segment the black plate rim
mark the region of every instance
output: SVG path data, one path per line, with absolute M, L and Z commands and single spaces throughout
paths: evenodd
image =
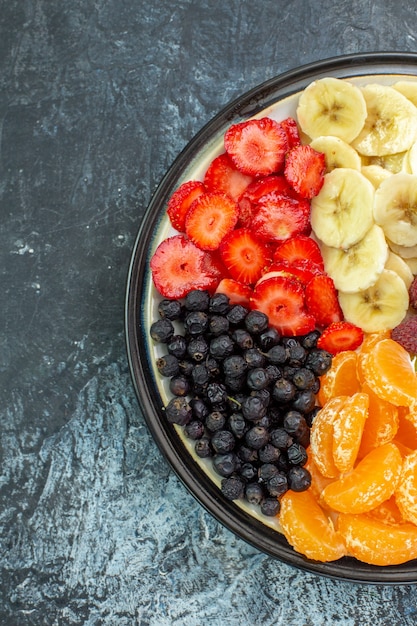
M 234 121 L 252 116 L 276 100 L 277 91 L 282 90 L 289 96 L 292 91 L 300 91 L 299 81 L 306 84 L 319 75 L 340 75 L 344 77 L 373 74 L 412 74 L 412 68 L 417 76 L 417 54 L 406 52 L 373 52 L 338 56 L 313 62 L 285 72 L 262 83 L 229 103 L 198 132 L 178 155 L 159 184 L 151 199 L 138 231 L 132 252 L 127 276 L 125 306 L 125 338 L 129 369 L 137 398 L 149 429 L 160 450 L 178 477 L 187 489 L 208 512 L 233 533 L 262 552 L 296 568 L 333 579 L 359 583 L 386 585 L 417 584 L 417 562 L 412 562 L 402 565 L 379 568 L 362 563 L 349 557 L 329 563 L 311 561 L 293 550 L 283 536 L 263 524 L 223 497 L 218 488 L 199 466 L 193 460 L 177 435 L 164 418 L 158 392 L 152 378 L 149 362 L 150 356 L 144 339 L 143 296 L 142 287 L 145 281 L 149 257 L 149 249 L 153 239 L 154 230 L 162 216 L 161 211 L 168 197 L 175 187 L 179 174 L 190 160 L 197 154 L 215 130 Z

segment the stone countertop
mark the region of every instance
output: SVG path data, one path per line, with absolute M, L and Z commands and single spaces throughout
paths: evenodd
M 370 586 L 340 582 L 299 571 L 266 556 L 233 535 L 208 514 L 183 487 L 152 441 L 135 397 L 127 365 L 123 331 L 125 283 L 131 250 L 143 213 L 161 177 L 187 142 L 217 111 L 241 93 L 282 72 L 319 59 L 347 53 L 378 51 L 417 51 L 414 2 L 390 0 L 337 1 L 318 0 L 186 0 L 149 2 L 117 0 L 8 0 L 0 10 L 0 385 L 1 389 L 0 624 L 6 626 L 128 626 L 279 625 L 291 626 L 391 624 L 401 626 L 417 623 L 417 588 Z

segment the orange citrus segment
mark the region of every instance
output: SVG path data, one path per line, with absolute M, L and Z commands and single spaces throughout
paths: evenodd
M 346 399 L 337 416 L 333 423 L 333 456 L 335 465 L 340 472 L 346 472 L 352 470 L 359 450 L 363 430 L 368 414 L 369 399 L 367 394 L 358 392 Z
M 340 514 L 338 520 L 338 530 L 344 537 L 349 553 L 358 559 L 367 563 L 379 566 L 383 566 L 400 564 L 417 557 L 417 526 L 410 523 L 391 525 L 366 514 L 359 515 L 349 514 Z
M 365 423 L 359 450 L 358 458 L 362 458 L 374 448 L 389 442 L 393 440 L 397 432 L 399 423 L 398 410 L 396 406 L 378 397 L 366 383 L 362 387 L 363 391 L 368 394 L 369 399 L 368 418 Z
M 417 525 L 417 450 L 415 450 L 405 457 L 398 485 L 395 494 L 396 502 L 402 515 L 405 520 Z
M 329 400 L 323 408 L 316 415 L 313 422 L 310 434 L 310 448 L 313 459 L 322 475 L 329 478 L 334 478 L 339 476 L 339 471 L 334 462 L 333 451 L 333 424 L 348 396 L 339 396 Z
M 398 406 L 410 406 L 416 401 L 417 395 L 417 377 L 409 353 L 399 344 L 391 339 L 383 339 L 374 345 L 366 358 L 364 366 L 364 372 L 365 381 L 379 397 L 392 403 Z
M 304 467 L 310 472 L 312 479 L 311 483 L 310 490 L 312 494 L 318 502 L 320 501 L 322 490 L 336 478 L 331 478 L 323 476 L 313 458 L 309 447 L 307 450 L 308 459 Z
M 403 407 L 399 407 L 398 411 L 399 417 L 399 422 L 398 429 L 396 433 L 395 439 L 399 441 L 404 445 L 415 450 L 417 447 L 417 419 L 415 419 L 415 412 L 414 408 L 410 409 Z
M 402 458 L 398 449 L 393 443 L 388 443 L 373 450 L 361 460 L 352 472 L 341 477 L 324 488 L 322 495 L 324 502 L 334 510 L 345 513 L 363 513 L 369 511 L 391 497 L 395 490 L 400 477 Z
M 362 343 L 359 351 L 357 355 L 357 369 L 356 374 L 358 379 L 362 384 L 365 380 L 365 373 L 366 362 L 369 355 L 372 350 L 373 346 L 383 339 L 390 338 L 390 331 L 381 331 L 379 332 L 370 334 L 366 334 Z
M 339 353 L 333 357 L 331 368 L 320 379 L 320 387 L 318 395 L 319 404 L 322 406 L 330 399 L 336 396 L 344 395 L 349 396 L 361 390 L 357 376 L 357 352 L 349 350 Z
M 390 524 L 398 524 L 404 522 L 404 520 L 398 507 L 396 503 L 395 494 L 387 500 L 383 502 L 374 509 L 369 512 L 369 515 L 385 523 Z
M 309 490 L 302 492 L 287 491 L 281 499 L 281 507 L 279 519 L 283 533 L 289 543 L 299 552 L 311 559 L 319 561 L 334 561 L 346 555 L 346 548 L 340 535 L 334 528 L 333 524 L 325 514 Z

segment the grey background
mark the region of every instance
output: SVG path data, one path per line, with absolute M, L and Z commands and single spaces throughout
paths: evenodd
M 375 587 L 334 581 L 296 570 L 271 559 L 232 535 L 198 505 L 176 478 L 151 439 L 135 399 L 127 367 L 123 330 L 124 289 L 130 254 L 139 223 L 156 185 L 179 151 L 218 110 L 241 93 L 278 74 L 306 63 L 340 54 L 373 51 L 417 51 L 416 3 L 410 0 L 337 0 L 175 0 L 0 0 L 0 435 L 1 439 L 0 518 L 0 624 L 10 626 L 106 625 L 177 626 L 223 625 L 302 626 L 321 625 L 416 624 L 416 587 Z

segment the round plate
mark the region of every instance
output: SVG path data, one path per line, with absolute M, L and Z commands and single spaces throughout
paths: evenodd
M 142 221 L 133 250 L 128 276 L 125 317 L 127 349 L 130 369 L 139 402 L 152 435 L 175 472 L 194 496 L 215 518 L 240 537 L 264 552 L 294 566 L 329 577 L 354 581 L 384 584 L 417 583 L 417 561 L 395 566 L 377 567 L 362 563 L 353 558 L 345 557 L 336 562 L 326 563 L 311 561 L 293 550 L 282 535 L 274 528 L 275 522 L 267 518 L 254 517 L 249 506 L 241 506 L 229 501 L 222 496 L 217 478 L 208 472 L 205 463 L 191 454 L 191 444 L 180 435 L 180 429 L 169 424 L 165 418 L 162 409 L 167 397 L 166 384 L 156 372 L 155 363 L 158 351 L 149 337 L 149 326 L 156 318 L 157 296 L 153 287 L 149 267 L 150 259 L 157 245 L 173 232 L 166 214 L 167 201 L 175 189 L 186 180 L 201 178 L 210 161 L 223 150 L 223 135 L 230 125 L 248 118 L 268 115 L 279 120 L 294 114 L 298 95 L 312 80 L 327 76 L 352 79 L 357 85 L 372 82 L 392 83 L 403 77 L 417 80 L 417 55 L 409 53 L 377 53 L 371 54 L 342 56 L 318 62 L 287 72 L 256 87 L 228 105 L 199 132 L 179 155 L 161 182 Z

